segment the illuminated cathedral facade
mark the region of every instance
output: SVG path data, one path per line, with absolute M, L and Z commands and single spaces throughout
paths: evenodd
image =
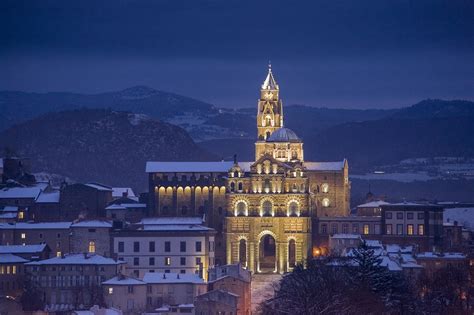
M 240 262 L 254 273 L 282 273 L 290 271 L 299 262 L 303 261 L 313 253 L 318 218 L 347 216 L 349 212 L 350 184 L 348 177 L 348 165 L 346 160 L 334 162 L 309 162 L 304 159 L 303 141 L 291 130 L 284 127 L 284 116 L 279 87 L 269 66 L 267 77 L 261 87 L 257 110 L 257 139 L 255 143 L 255 160 L 250 162 L 231 161 L 227 162 L 148 162 L 146 168 L 149 175 L 149 209 L 152 216 L 203 216 L 207 225 L 217 230 L 215 249 L 216 264 L 235 263 Z

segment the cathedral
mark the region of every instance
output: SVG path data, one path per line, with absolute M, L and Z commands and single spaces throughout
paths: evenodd
M 348 164 L 346 160 L 334 162 L 309 162 L 304 159 L 303 141 L 290 129 L 284 127 L 284 113 L 279 87 L 269 66 L 268 73 L 261 87 L 257 108 L 257 135 L 255 145 L 255 160 L 248 162 L 235 161 L 212 162 L 147 162 L 146 170 L 149 177 L 149 216 L 202 216 L 206 224 L 217 231 L 215 249 L 216 264 L 235 263 L 240 262 L 254 273 L 282 273 L 290 271 L 299 262 L 303 261 L 314 252 L 318 218 L 325 217 L 343 217 L 349 214 L 350 183 L 348 177 Z

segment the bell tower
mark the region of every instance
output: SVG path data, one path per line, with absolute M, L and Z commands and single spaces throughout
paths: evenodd
M 271 64 L 269 64 L 267 77 L 261 87 L 260 98 L 258 102 L 257 123 L 258 134 L 257 141 L 264 141 L 276 130 L 283 127 L 283 111 L 282 102 L 279 98 L 279 87 L 274 78 L 272 71 Z

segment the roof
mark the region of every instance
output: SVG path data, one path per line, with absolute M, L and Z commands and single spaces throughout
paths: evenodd
M 112 188 L 108 186 L 102 184 L 96 183 L 87 183 L 85 185 L 98 190 L 103 191 L 112 191 Z
M 14 255 L 10 253 L 5 253 L 7 254 L 0 254 L 0 264 L 5 263 L 24 263 L 29 261 L 21 257 Z
M 412 253 L 413 251 L 413 246 L 403 246 L 396 244 L 388 244 L 384 247 L 386 247 L 386 251 L 389 253 Z
M 41 188 L 35 187 L 14 187 L 12 188 L 5 188 L 1 190 L 0 191 L 0 199 L 14 199 L 31 198 L 36 200 L 42 191 Z
M 120 261 L 116 261 L 112 258 L 108 258 L 95 254 L 70 254 L 63 257 L 56 257 L 44 260 L 33 262 L 28 263 L 25 265 L 114 265 L 123 264 L 126 262 Z
M 474 230 L 474 207 L 460 207 L 458 208 L 448 208 L 444 210 L 443 214 L 443 218 L 445 223 L 453 223 L 457 220 L 458 224 L 469 230 Z
M 17 217 L 17 213 L 16 212 L 12 212 L 2 213 L 0 211 L 0 219 L 13 219 Z
M 226 173 L 233 167 L 234 163 L 231 161 L 209 162 L 152 162 L 150 161 L 146 163 L 146 173 L 161 172 L 191 172 L 189 173 L 198 172 L 203 172 L 207 173 L 214 172 L 219 172 Z
M 262 89 L 267 90 L 278 90 L 279 88 L 274 78 L 271 67 L 271 64 L 269 64 L 268 72 L 267 76 L 262 85 Z
M 36 203 L 59 203 L 60 196 L 60 192 L 59 191 L 51 192 L 48 193 L 43 191 L 39 196 L 36 201 Z
M 123 194 L 126 193 L 128 197 L 136 197 L 136 196 L 133 191 L 132 188 L 126 187 L 112 187 L 112 197 L 117 198 L 123 197 Z
M 172 273 L 154 273 L 146 272 L 143 278 L 144 282 L 152 284 L 184 283 L 201 284 L 205 284 L 204 280 L 200 278 L 197 274 L 193 274 L 187 273 L 188 274 Z
M 18 212 L 19 208 L 18 206 L 11 206 L 5 205 L 7 206 L 0 206 L 0 212 Z
M 182 225 L 191 224 L 200 224 L 204 223 L 202 217 L 156 217 L 154 218 L 145 218 L 140 221 L 141 224 L 148 225 L 175 225 L 184 224 Z
M 121 204 L 112 204 L 106 207 L 105 209 L 108 210 L 125 210 L 129 208 L 146 208 L 147 206 L 146 204 L 140 203 L 123 203 Z
M 266 139 L 267 142 L 301 142 L 301 139 L 297 136 L 295 132 L 288 128 L 283 128 L 283 127 L 276 130 L 271 134 L 269 138 Z
M 147 231 L 200 231 L 214 231 L 214 229 L 200 225 L 188 225 L 179 224 L 175 225 L 144 225 L 142 229 L 142 230 Z
M 368 203 L 362 204 L 357 206 L 357 208 L 371 208 L 380 207 L 382 205 L 386 205 L 390 203 L 380 200 L 377 201 L 373 201 Z
M 335 234 L 331 236 L 329 236 L 333 239 L 361 239 L 361 238 L 360 234 Z
M 439 205 L 426 203 L 408 202 L 402 202 L 400 203 L 391 203 L 383 205 L 381 205 L 382 208 L 386 208 L 390 209 L 391 208 L 403 210 L 403 208 L 436 208 L 441 210 L 444 208 L 443 207 Z
M 147 284 L 143 281 L 135 278 L 124 276 L 116 276 L 104 282 L 101 283 L 104 285 L 144 285 Z
M 417 255 L 417 258 L 428 259 L 465 259 L 466 257 L 464 254 L 460 253 L 442 253 L 426 252 L 422 252 Z
M 305 166 L 307 170 L 314 171 L 339 171 L 343 169 L 344 168 L 345 160 L 337 162 L 304 162 L 304 166 Z
M 71 226 L 72 227 L 79 228 L 77 227 L 92 228 L 110 228 L 112 227 L 112 223 L 108 221 L 102 220 L 83 220 L 85 221 L 81 221 L 73 223 Z
M 24 230 L 33 229 L 69 229 L 72 223 L 73 222 L 40 222 L 36 223 L 18 222 L 19 223 L 5 224 L 0 224 L 0 229 L 26 229 Z
M 17 254 L 36 253 L 41 252 L 45 249 L 47 245 L 43 243 L 44 244 L 30 245 L 0 245 L 0 254 Z

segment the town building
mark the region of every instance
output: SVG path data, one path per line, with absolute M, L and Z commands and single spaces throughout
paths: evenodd
M 453 252 L 455 253 L 445 252 L 446 253 L 437 252 L 421 252 L 416 255 L 416 259 L 419 264 L 423 266 L 425 271 L 428 276 L 433 276 L 436 271 L 442 268 L 445 268 L 449 266 L 466 270 L 468 270 L 469 266 L 469 259 L 465 254 Z
M 60 190 L 48 190 L 46 191 L 42 191 L 36 200 L 33 208 L 31 209 L 30 218 L 36 222 L 46 222 L 59 221 L 61 217 L 60 206 Z
M 16 255 L 8 253 L 6 254 L 0 254 L 0 296 L 7 296 L 17 298 L 21 295 L 23 291 L 24 281 L 24 269 L 23 267 L 24 263 L 29 262 L 28 260 Z
M 356 215 L 359 216 L 381 216 L 381 205 L 386 205 L 390 203 L 380 200 L 376 200 L 370 202 L 359 205 L 356 208 Z
M 238 162 L 236 158 L 230 162 L 147 162 L 146 171 L 149 176 L 149 215 L 160 216 L 205 216 L 207 225 L 217 230 L 216 239 L 216 262 L 220 265 L 226 262 L 231 264 L 240 262 L 252 272 L 279 273 L 290 271 L 295 264 L 304 260 L 311 254 L 312 244 L 312 218 L 329 216 L 347 216 L 349 212 L 350 187 L 347 162 L 344 158 L 337 162 L 307 162 L 304 158 L 303 141 L 291 130 L 284 127 L 283 105 L 280 96 L 280 90 L 269 67 L 267 76 L 261 88 L 257 109 L 257 134 L 255 146 L 255 160 L 248 162 Z
M 238 307 L 239 301 L 239 296 L 230 292 L 217 289 L 205 293 L 197 297 L 195 301 L 196 314 L 202 315 L 225 314 L 251 314 L 241 312 Z
M 30 261 L 34 261 L 48 259 L 50 256 L 51 251 L 48 245 L 44 243 L 34 245 L 0 245 L 0 254 L 12 254 L 14 255 Z
M 129 277 L 119 274 L 119 275 L 108 280 L 102 283 L 105 306 L 115 308 L 123 312 L 124 315 L 141 314 L 147 310 L 147 283 L 139 279 Z
M 147 216 L 147 203 L 140 203 L 134 199 L 130 199 L 129 197 L 122 197 L 114 200 L 105 208 L 106 212 L 107 219 L 124 221 L 132 223 L 136 223 Z
M 137 202 L 138 201 L 138 197 L 137 197 L 131 187 L 112 187 L 112 199 L 114 200 L 122 198 L 128 198 L 133 200 Z
M 102 292 L 101 283 L 115 276 L 121 272 L 124 263 L 113 259 L 93 254 L 70 254 L 39 261 L 31 262 L 25 264 L 25 274 L 32 287 L 41 292 L 43 302 L 48 309 L 54 310 L 60 307 L 65 311 L 77 309 L 79 306 L 86 308 L 100 303 L 103 297 Z M 64 305 L 67 305 L 67 309 L 64 309 Z
M 81 221 L 73 222 L 70 228 L 71 246 L 71 253 L 83 253 L 98 254 L 107 257 L 112 257 L 111 244 L 111 240 L 112 222 L 104 220 L 83 220 Z
M 105 209 L 112 200 L 112 188 L 101 184 L 95 183 L 82 184 L 79 183 L 75 184 L 71 184 L 63 186 L 60 193 L 60 215 L 58 220 L 67 220 L 86 219 L 105 218 L 106 214 Z
M 203 225 L 202 219 L 195 217 L 183 217 L 167 218 L 145 218 L 138 224 L 130 225 L 122 229 L 112 232 L 114 257 L 127 262 L 127 275 L 141 278 L 148 272 L 156 272 L 188 274 L 197 274 L 206 280 L 208 269 L 214 267 L 214 236 L 216 232 L 212 229 Z

